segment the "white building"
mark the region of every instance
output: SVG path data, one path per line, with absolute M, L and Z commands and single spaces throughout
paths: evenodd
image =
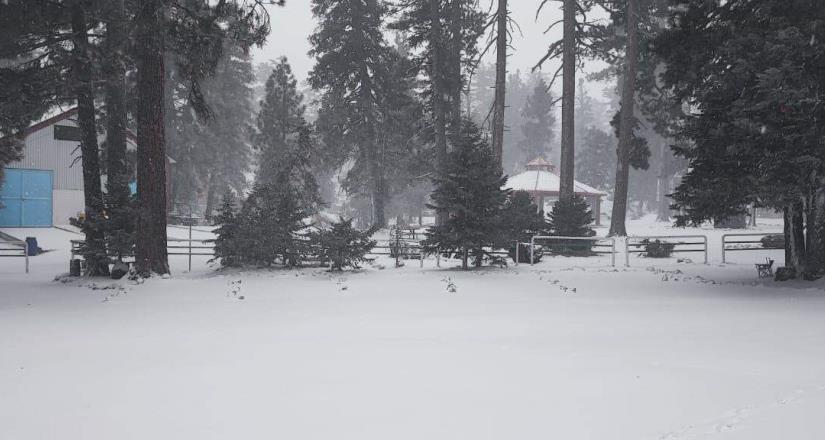
M 527 170 L 508 179 L 506 186 L 516 191 L 525 191 L 529 193 L 539 208 L 548 212 L 559 198 L 560 178 L 555 171 L 555 167 L 543 158 L 537 158 L 526 165 Z M 607 195 L 607 193 L 574 180 L 574 193 L 586 200 L 592 211 L 596 225 L 600 225 L 601 209 L 601 198 Z
M 25 143 L 22 160 L 7 165 L 5 172 L 5 181 L 0 186 L 0 227 L 44 227 L 69 224 L 69 217 L 75 217 L 84 210 L 83 174 L 80 147 L 80 130 L 76 122 L 77 109 L 74 108 L 51 117 L 29 127 L 23 134 Z M 137 149 L 134 134 L 127 133 L 127 147 L 131 150 Z M 103 136 L 98 140 L 103 141 Z

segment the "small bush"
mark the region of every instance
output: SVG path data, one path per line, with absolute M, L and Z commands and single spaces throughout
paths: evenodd
M 768 249 L 784 249 L 785 245 L 785 239 L 783 234 L 773 234 L 764 237 L 760 240 L 762 247 Z
M 339 222 L 334 223 L 330 229 L 320 231 L 313 234 L 313 239 L 318 249 L 318 256 L 323 264 L 328 263 L 331 271 L 342 271 L 345 267 L 360 268 L 361 263 L 367 261 L 366 256 L 377 243 L 370 238 L 375 233 L 375 228 L 365 231 L 359 231 L 352 227 L 352 219 L 348 220 L 341 218 Z
M 557 201 L 548 217 L 548 235 L 571 237 L 593 237 L 595 233 L 590 226 L 593 222 L 593 215 L 586 202 L 582 197 L 575 195 L 574 197 Z M 582 240 L 553 240 L 548 245 L 551 252 L 562 255 L 573 256 L 589 256 L 594 255 L 592 248 L 593 242 Z
M 652 241 L 645 239 L 640 243 L 644 244 L 644 251 L 643 255 L 649 258 L 670 258 L 675 248 L 675 244 L 661 241 L 657 239 Z

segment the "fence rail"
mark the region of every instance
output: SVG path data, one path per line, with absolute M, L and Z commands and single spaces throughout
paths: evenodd
M 535 261 L 534 251 L 536 240 L 561 241 L 589 241 L 594 243 L 590 247 L 604 248 L 609 247 L 611 251 L 595 251 L 596 254 L 611 254 L 611 266 L 615 267 L 616 259 L 616 245 L 615 238 L 611 237 L 580 237 L 558 236 L 539 236 L 533 236 L 530 241 L 530 264 L 533 265 Z M 607 242 L 610 244 L 603 244 L 598 242 Z M 516 246 L 517 253 L 520 246 Z M 515 259 L 518 260 L 518 254 Z
M 21 257 L 25 259 L 25 272 L 29 274 L 29 257 L 28 246 L 25 241 L 13 240 L 0 240 L 0 257 Z
M 188 256 L 188 270 L 191 271 L 192 267 L 192 256 L 214 256 L 214 244 L 207 239 L 183 239 L 167 238 L 167 254 L 171 256 Z M 85 240 L 71 240 L 71 259 L 73 260 L 82 255 L 81 248 Z M 134 255 L 127 254 L 123 256 L 126 261 L 134 260 Z
M 761 238 L 774 235 L 781 235 L 781 233 L 762 233 L 731 233 L 722 235 L 721 240 L 722 263 L 726 263 L 726 253 L 732 251 L 755 251 L 759 250 L 763 251 L 768 250 L 776 250 L 781 248 L 764 247 Z M 748 240 L 736 239 L 732 241 L 727 239 L 732 237 L 761 237 L 760 239 L 754 240 Z M 752 245 L 755 244 L 759 244 L 759 246 L 744 246 L 730 247 L 727 245 Z
M 702 252 L 704 256 L 704 264 L 708 264 L 708 240 L 706 235 L 659 235 L 657 236 L 628 236 L 625 241 L 625 266 L 630 267 L 630 255 L 633 253 L 641 254 L 646 252 L 643 247 L 647 245 L 645 241 L 658 240 L 667 240 L 663 242 L 674 245 L 673 253 L 681 253 Z M 676 246 L 698 246 L 701 245 L 702 249 L 688 248 L 679 248 Z M 678 241 L 674 242 L 675 239 L 682 240 L 702 240 L 700 241 Z

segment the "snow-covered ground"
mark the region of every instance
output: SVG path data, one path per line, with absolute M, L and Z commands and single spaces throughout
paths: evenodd
M 539 264 L 463 272 L 429 259 L 422 270 L 416 261 L 396 270 L 388 260 L 359 272 L 331 274 L 319 269 L 215 272 L 201 257 L 187 274 L 185 256 L 172 259 L 174 276 L 137 285 L 127 281 L 53 281 L 55 275 L 68 271 L 68 240 L 76 236 L 61 230 L 4 230 L 19 237 L 35 235 L 47 253 L 33 258 L 28 276 L 20 259 L 0 259 L 0 439 L 446 439 L 825 439 L 825 283 L 758 281 L 753 265 L 768 255 L 782 262 L 781 251 L 731 253 L 730 264 L 720 264 L 720 231 L 709 229 L 673 230 L 645 219 L 629 224 L 631 234 L 708 234 L 711 265 L 633 258 L 630 268 L 609 266 L 609 258 L 549 258 Z M 186 230 L 170 227 L 170 235 L 185 239 Z M 778 222 L 759 230 L 780 231 Z

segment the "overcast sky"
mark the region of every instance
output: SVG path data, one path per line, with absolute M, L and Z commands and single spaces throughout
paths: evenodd
M 310 0 L 287 0 L 284 7 L 269 6 L 272 27 L 272 31 L 265 46 L 252 52 L 256 63 L 279 57 L 283 55 L 287 56 L 299 81 L 303 82 L 314 62 L 307 54 L 310 48 L 308 38 L 316 26 L 316 22 L 311 13 Z M 520 70 L 527 73 L 545 53 L 549 44 L 561 36 L 561 26 L 557 26 L 548 34 L 543 33 L 550 24 L 561 18 L 560 2 L 548 2 L 536 21 L 536 9 L 540 0 L 510 0 L 510 8 L 513 17 L 521 27 L 521 33 L 515 31 L 513 44 L 514 49 L 509 59 L 508 71 Z M 600 98 L 605 84 L 591 84 L 589 88 L 593 95 Z M 552 74 L 559 65 L 559 60 L 545 64 L 542 70 Z M 487 10 L 491 0 L 481 0 L 481 6 Z M 494 62 L 494 52 L 487 61 Z M 595 69 L 595 63 L 590 63 L 594 67 L 587 70 Z

